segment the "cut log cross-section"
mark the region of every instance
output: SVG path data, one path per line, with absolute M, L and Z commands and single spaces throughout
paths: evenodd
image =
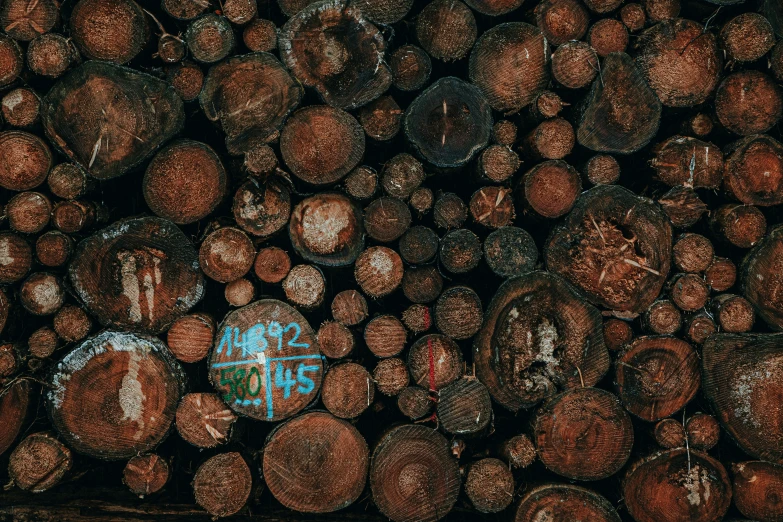
M 266 299 L 254 302 L 229 314 L 224 320 L 217 332 L 215 346 L 209 360 L 210 378 L 214 386 L 231 409 L 242 415 L 259 420 L 276 421 L 290 417 L 305 408 L 318 395 L 324 371 L 324 365 L 315 333 L 302 315 L 288 304 L 272 299 Z

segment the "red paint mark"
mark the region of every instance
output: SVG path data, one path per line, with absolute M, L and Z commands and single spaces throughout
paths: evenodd
M 425 307 L 424 310 L 425 330 L 429 329 L 431 325 L 431 320 L 430 311 L 428 307 Z
M 435 383 L 435 365 L 433 347 L 432 339 L 430 336 L 427 341 L 429 357 L 429 390 L 432 394 L 436 392 Z

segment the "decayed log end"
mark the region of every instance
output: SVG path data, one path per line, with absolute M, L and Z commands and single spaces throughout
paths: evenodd
M 307 261 L 326 266 L 344 266 L 352 264 L 360 254 L 364 246 L 364 234 L 361 210 L 348 198 L 338 193 L 322 193 L 302 200 L 293 208 L 288 226 L 289 237 L 296 252 Z
M 243 508 L 250 496 L 253 483 L 251 472 L 244 458 L 239 453 L 231 452 L 216 455 L 203 463 L 197 470 L 193 480 L 193 488 L 196 502 L 214 517 L 225 517 L 235 514 Z
M 123 482 L 130 490 L 133 493 L 141 498 L 157 492 L 164 487 L 170 476 L 170 468 L 168 462 L 156 454 L 137 455 L 130 459 L 123 470 Z
M 731 504 L 732 492 L 730 480 L 726 471 L 722 464 L 707 454 L 684 448 L 680 448 L 659 453 L 641 460 L 632 465 L 623 482 L 623 495 L 629 512 L 637 522 L 659 522 L 663 520 L 682 522 L 707 522 L 721 519 Z
M 54 144 L 97 179 L 108 179 L 121 175 L 145 160 L 162 144 L 181 130 L 185 118 L 182 100 L 167 83 L 151 76 L 112 64 L 98 61 L 88 61 L 63 77 L 42 99 L 41 117 L 45 131 Z
M 0 427 L 0 455 L 2 455 L 13 443 L 19 434 L 23 424 L 26 420 L 30 398 L 30 386 L 28 380 L 18 380 L 7 388 L 0 396 L 0 418 L 4 419 Z
M 516 522 L 524 522 L 549 517 L 553 520 L 589 520 L 593 522 L 620 522 L 621 519 L 610 502 L 600 495 L 590 490 L 578 486 L 562 484 L 551 484 L 538 487 L 528 492 L 522 499 L 517 509 L 514 520 Z
M 483 513 L 495 513 L 503 511 L 513 501 L 515 487 L 513 475 L 506 464 L 495 458 L 485 458 L 474 463 L 469 467 L 465 485 L 465 490 L 473 505 L 477 510 Z
M 240 186 L 234 196 L 232 210 L 236 224 L 246 232 L 254 236 L 266 238 L 281 230 L 287 225 L 291 211 L 291 197 L 289 188 L 282 182 L 273 178 L 264 183 L 259 183 L 252 179 L 248 180 Z
M 717 87 L 723 65 L 723 60 L 713 33 L 704 30 L 703 25 L 694 21 L 683 19 L 662 21 L 644 32 L 639 40 L 642 44 L 638 61 L 645 79 L 664 105 L 672 107 L 690 107 L 704 102 Z
M 168 433 L 174 419 L 176 407 L 185 385 L 186 378 L 181 368 L 162 342 L 152 337 L 109 330 L 82 343 L 55 366 L 49 378 L 50 388 L 46 391 L 47 407 L 53 425 L 70 447 L 89 456 L 109 460 L 129 458 L 141 452 L 149 451 L 159 444 Z
M 753 135 L 738 141 L 729 146 L 729 153 L 725 163 L 724 187 L 729 194 L 743 203 L 750 205 L 766 206 L 777 205 L 783 203 L 783 145 L 772 137 L 765 135 Z
M 538 249 L 531 235 L 523 229 L 516 227 L 506 226 L 490 233 L 484 241 L 483 248 L 484 258 L 487 264 L 496 275 L 505 278 L 523 275 L 534 270 L 539 256 Z
M 175 420 L 178 434 L 187 442 L 199 448 L 213 448 L 230 441 L 234 424 L 237 419 L 237 415 L 227 408 L 225 403 L 218 394 L 208 393 L 187 393 L 181 400 L 177 408 Z
M 648 422 L 658 421 L 679 411 L 692 400 L 698 391 L 701 383 L 698 353 L 690 344 L 672 336 L 637 337 L 617 361 L 615 377 L 619 396 L 625 407 L 629 412 Z
M 733 484 L 733 501 L 738 510 L 746 517 L 763 522 L 771 522 L 783 518 L 783 497 L 781 493 L 783 489 L 783 466 L 761 461 L 749 461 L 735 464 L 733 468 L 734 479 Z
M 72 466 L 72 456 L 70 450 L 52 434 L 45 432 L 31 434 L 23 439 L 10 455 L 8 467 L 8 473 L 13 484 L 26 491 L 41 493 L 58 484 Z
M 340 109 L 324 105 L 315 105 L 301 109 L 293 114 L 287 121 L 280 137 L 280 148 L 282 157 L 292 174 L 306 182 L 317 185 L 333 183 L 341 179 L 359 164 L 364 154 L 365 146 L 365 137 L 363 129 L 353 116 Z
M 228 314 L 218 329 L 215 346 L 209 359 L 210 379 L 214 387 L 233 411 L 257 420 L 276 421 L 291 417 L 303 409 L 315 399 L 321 386 L 324 367 L 315 333 L 302 315 L 288 304 L 272 299 L 264 299 L 238 309 Z
M 311 412 L 292 419 L 274 430 L 267 439 L 263 456 L 263 475 L 267 486 L 275 498 L 288 508 L 304 513 L 326 513 L 336 511 L 348 506 L 358 499 L 365 487 L 369 457 L 368 445 L 357 429 L 349 423 L 324 412 Z
M 781 274 L 783 267 L 783 227 L 777 226 L 769 230 L 765 238 L 747 255 L 740 269 L 740 280 L 743 294 L 754 306 L 759 316 L 774 330 L 783 330 L 783 297 L 780 292 L 783 281 Z
M 605 185 L 594 187 L 581 195 L 573 209 L 562 224 L 554 229 L 547 242 L 545 254 L 547 269 L 563 276 L 583 292 L 590 301 L 613 310 L 641 313 L 653 302 L 660 292 L 669 271 L 671 261 L 672 231 L 668 219 L 652 201 L 638 196 L 619 186 Z
M 491 110 L 486 98 L 477 87 L 454 77 L 447 77 L 439 80 L 424 91 L 411 103 L 406 112 L 404 122 L 405 133 L 411 143 L 425 160 L 438 167 L 456 167 L 464 164 L 488 144 L 492 125 Z
M 716 189 L 720 187 L 723 177 L 724 165 L 723 156 L 720 149 L 712 143 L 704 142 L 695 138 L 680 136 L 673 136 L 657 146 L 655 150 L 655 156 L 650 164 L 656 171 L 658 179 L 669 186 L 683 186 L 693 188 L 707 188 Z
M 70 20 L 71 36 L 79 49 L 86 57 L 96 60 L 104 60 L 120 64 L 128 62 L 141 52 L 148 40 L 150 31 L 143 9 L 134 0 L 81 0 L 74 6 Z
M 708 338 L 702 349 L 703 385 L 704 393 L 721 425 L 745 452 L 753 456 L 783 465 L 783 450 L 779 444 L 783 434 L 783 408 L 779 399 L 783 393 L 783 352 L 780 335 L 748 334 L 718 334 Z
M 457 463 L 452 457 L 447 440 L 435 430 L 419 425 L 404 425 L 393 429 L 384 436 L 373 452 L 369 478 L 373 499 L 381 512 L 395 522 L 434 522 L 443 518 L 452 508 L 456 502 L 460 487 L 460 477 Z
M 198 96 L 200 105 L 209 120 L 219 122 L 226 137 L 226 144 L 230 153 L 236 154 L 248 151 L 255 145 L 266 142 L 282 125 L 287 115 L 298 106 L 303 95 L 303 89 L 272 54 L 262 52 L 233 57 L 210 67 L 202 90 Z
M 485 32 L 479 39 L 471 52 L 469 66 L 470 78 L 480 89 L 493 109 L 506 113 L 517 112 L 531 103 L 540 92 L 544 90 L 549 82 L 549 69 L 550 51 L 548 41 L 537 27 L 521 22 L 500 24 Z
M 621 469 L 629 458 L 634 440 L 634 434 L 630 416 L 626 413 L 617 397 L 606 391 L 595 388 L 576 388 L 546 400 L 536 414 L 534 431 L 538 454 L 545 466 L 556 473 L 577 480 L 597 480 L 609 477 Z
M 326 103 L 338 108 L 351 109 L 359 107 L 378 97 L 389 88 L 392 80 L 391 72 L 383 60 L 386 44 L 380 31 L 364 17 L 359 8 L 349 5 L 343 0 L 323 0 L 309 5 L 290 18 L 280 30 L 279 41 L 281 59 L 296 78 L 306 86 L 314 88 Z
M 594 151 L 624 154 L 629 154 L 637 151 L 649 143 L 658 131 L 662 107 L 661 102 L 645 80 L 641 69 L 631 57 L 624 53 L 612 53 L 603 60 L 601 77 L 595 80 L 577 131 L 577 139 L 580 144 Z
M 157 215 L 179 224 L 185 224 L 197 221 L 209 215 L 226 196 L 228 182 L 226 172 L 218 156 L 209 145 L 191 140 L 181 140 L 171 144 L 156 154 L 147 167 L 143 181 L 144 198 L 151 210 Z
M 507 280 L 498 290 L 487 309 L 483 327 L 474 341 L 473 350 L 477 376 L 487 387 L 495 400 L 507 408 L 515 411 L 521 408 L 529 408 L 560 390 L 595 385 L 609 369 L 609 356 L 603 338 L 602 322 L 599 311 L 582 300 L 563 279 L 553 274 L 542 272 L 533 272 L 527 275 Z
M 94 314 L 102 324 L 150 333 L 160 333 L 170 324 L 183 315 L 202 298 L 204 291 L 204 278 L 199 268 L 197 254 L 188 238 L 172 223 L 160 218 L 140 218 L 118 222 L 79 243 L 69 267 L 69 280 L 76 294 L 90 312 Z

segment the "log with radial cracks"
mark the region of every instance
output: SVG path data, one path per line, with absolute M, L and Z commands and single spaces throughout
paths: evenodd
M 178 401 L 184 390 L 186 378 L 182 369 L 161 341 L 154 337 L 108 330 L 82 343 L 55 366 L 50 376 L 46 393 L 47 407 L 53 425 L 65 442 L 79 453 L 107 460 L 125 459 L 154 448 L 166 437 L 173 422 Z
M 668 219 L 652 201 L 638 196 L 619 186 L 605 185 L 594 187 L 581 195 L 572 211 L 561 224 L 554 229 L 546 244 L 545 255 L 548 270 L 560 274 L 582 291 L 591 302 L 614 310 L 639 313 L 645 310 L 659 294 L 668 274 L 671 262 L 672 232 Z
M 779 398 L 783 395 L 783 351 L 780 335 L 748 334 L 718 334 L 709 338 L 703 346 L 702 357 L 704 393 L 721 425 L 745 452 L 753 456 L 783 465 L 783 449 L 780 443 L 783 438 L 783 406 Z
M 597 309 L 587 303 L 558 275 L 542 272 L 533 272 L 527 275 L 507 280 L 497 291 L 487 310 L 483 327 L 475 339 L 473 347 L 477 376 L 487 387 L 495 400 L 507 408 L 515 411 L 521 408 L 529 408 L 560 390 L 595 385 L 609 369 L 609 358 L 603 337 L 601 317 Z
M 117 222 L 80 242 L 69 266 L 69 280 L 77 296 L 102 324 L 149 333 L 160 333 L 174 321 L 182 316 L 200 300 L 204 292 L 204 278 L 199 269 L 197 254 L 187 237 L 172 222 L 159 218 L 148 217 Z
M 89 174 L 98 179 L 107 179 L 120 176 L 152 155 L 158 147 L 181 130 L 185 118 L 182 100 L 168 84 L 151 76 L 122 67 L 99 61 L 88 61 L 62 78 L 42 100 L 41 116 L 44 129 L 53 143 L 71 159 L 87 170 Z
M 359 107 L 378 97 L 391 86 L 392 72 L 383 60 L 386 44 L 378 28 L 368 21 L 357 7 L 348 5 L 344 0 L 324 0 L 309 5 L 290 18 L 280 31 L 279 40 L 281 59 L 297 79 L 305 86 L 314 88 L 326 103 L 339 108 L 350 109 Z
M 255 53 L 233 57 L 210 68 L 199 97 L 200 106 L 208 119 L 219 123 L 226 136 L 226 142 L 229 152 L 239 154 L 249 150 L 259 143 L 264 143 L 280 128 L 288 113 L 298 106 L 303 94 L 303 89 L 290 75 L 279 61 L 270 53 Z
M 365 487 L 369 457 L 369 450 L 363 437 L 353 425 L 324 412 L 311 412 L 295 418 L 281 425 L 268 436 L 263 455 L 263 475 L 267 486 L 275 498 L 288 508 L 304 513 L 328 513 L 347 507 L 358 499 Z
M 624 53 L 612 53 L 604 58 L 599 76 L 595 79 L 577 131 L 577 139 L 580 144 L 594 151 L 624 154 L 629 154 L 637 151 L 649 143 L 658 131 L 662 108 L 661 103 L 655 93 L 646 82 L 639 67 L 631 57 Z
M 439 80 L 424 91 L 411 103 L 406 112 L 404 120 L 404 129 L 408 140 L 424 159 L 438 167 L 457 167 L 463 165 L 488 144 L 492 125 L 492 116 L 490 106 L 486 98 L 476 86 L 454 77 L 446 77 Z

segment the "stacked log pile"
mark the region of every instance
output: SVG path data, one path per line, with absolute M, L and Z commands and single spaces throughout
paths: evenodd
M 783 333 L 783 196 L 783 6 L 776 0 L 238 0 L 0 0 L 0 480 L 0 520 L 384 520 L 420 522 L 471 520 L 642 522 L 783 521 Z

